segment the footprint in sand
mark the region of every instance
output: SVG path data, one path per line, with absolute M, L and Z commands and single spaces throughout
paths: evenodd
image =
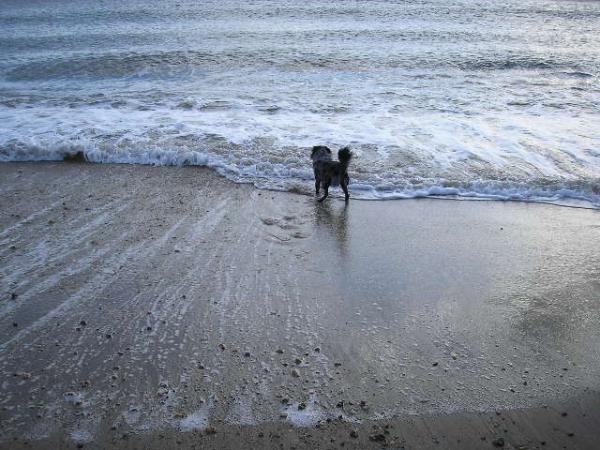
M 266 225 L 271 226 L 277 223 L 276 219 L 272 218 L 261 218 L 261 221 Z
M 298 216 L 286 215 L 280 218 L 268 217 L 261 217 L 260 219 L 262 223 L 268 226 L 273 226 L 275 225 L 280 229 L 284 231 L 289 231 L 290 233 L 283 236 L 268 232 L 268 234 L 276 238 L 281 241 L 288 241 L 292 238 L 299 239 L 306 239 L 311 234 L 298 230 L 303 223 L 304 222 L 298 221 Z

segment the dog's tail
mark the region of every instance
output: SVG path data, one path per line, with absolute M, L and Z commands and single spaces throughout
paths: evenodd
M 353 155 L 349 147 L 344 147 L 338 151 L 338 159 L 342 165 L 346 166 L 347 168 Z

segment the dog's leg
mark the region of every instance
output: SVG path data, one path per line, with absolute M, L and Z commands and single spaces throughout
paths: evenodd
M 315 181 L 315 185 L 316 195 L 318 195 L 320 191 L 320 185 L 321 183 L 319 178 L 316 178 Z
M 349 199 L 350 198 L 347 185 L 347 178 L 345 177 L 343 177 L 341 182 L 340 184 L 343 191 L 345 195 L 345 201 L 347 202 Z
M 323 186 L 324 188 L 324 192 L 325 192 L 323 197 L 322 198 L 317 201 L 319 202 L 323 202 L 328 196 L 328 191 L 330 184 L 330 182 L 328 182 Z

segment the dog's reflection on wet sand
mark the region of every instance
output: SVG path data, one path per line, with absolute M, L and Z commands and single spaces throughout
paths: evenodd
M 333 234 L 335 240 L 339 245 L 341 256 L 345 256 L 347 251 L 347 244 L 350 237 L 348 226 L 349 203 L 333 202 L 328 203 L 318 203 L 314 205 L 314 213 L 315 223 L 317 230 L 329 234 Z

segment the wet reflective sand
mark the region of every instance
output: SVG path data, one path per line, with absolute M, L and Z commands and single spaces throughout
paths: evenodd
M 592 448 L 598 435 L 600 312 L 600 216 L 598 211 L 519 203 L 424 200 L 377 202 L 351 201 L 347 206 L 337 197 L 319 206 L 311 197 L 259 190 L 230 183 L 203 169 L 64 164 L 0 164 L 1 217 L 0 240 L 0 392 L 0 448 L 68 446 L 146 448 L 176 441 L 201 448 L 231 448 L 249 441 L 255 448 L 336 448 L 341 445 L 422 448 L 441 442 L 448 448 L 490 443 L 500 435 L 508 444 L 563 448 Z

